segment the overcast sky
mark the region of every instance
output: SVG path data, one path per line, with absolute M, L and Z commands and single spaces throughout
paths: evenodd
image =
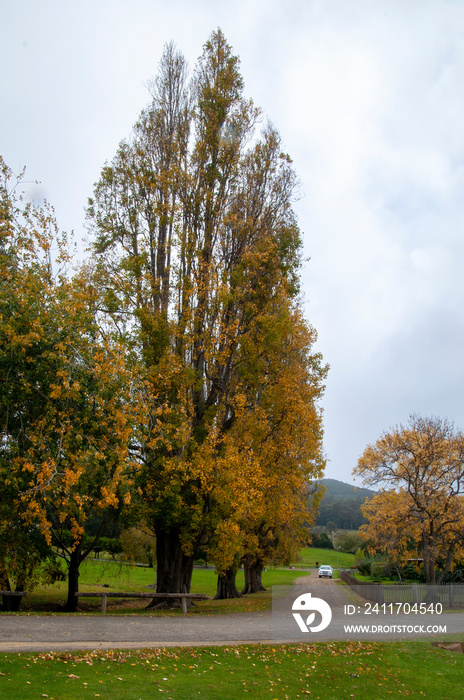
M 219 26 L 241 60 L 246 92 L 278 129 L 301 181 L 301 199 L 295 204 L 309 261 L 303 271 L 306 316 L 319 333 L 318 347 L 331 367 L 323 403 L 328 477 L 352 482 L 351 471 L 365 447 L 391 426 L 406 422 L 411 412 L 446 417 L 464 430 L 464 276 L 462 272 L 464 239 L 464 0 L 233 0 L 221 3 L 204 0 L 0 0 L 2 64 L 0 75 L 0 152 L 13 171 L 27 165 L 28 179 L 42 181 L 33 196 L 47 198 L 55 207 L 60 227 L 83 237 L 84 206 L 104 162 L 111 159 L 150 97 L 144 84 L 156 72 L 164 44 L 172 38 L 193 67 L 210 33 Z

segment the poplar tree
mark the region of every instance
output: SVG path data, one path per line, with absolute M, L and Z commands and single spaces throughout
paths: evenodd
M 243 494 L 252 508 L 253 498 L 245 477 L 260 451 L 258 436 L 252 434 L 244 445 L 247 424 L 256 423 L 266 409 L 262 399 L 272 381 L 268 366 L 277 361 L 276 348 L 292 335 L 288 328 L 280 337 L 279 309 L 303 326 L 298 302 L 301 237 L 292 206 L 298 182 L 289 157 L 283 151 L 278 133 L 269 123 L 258 132 L 259 110 L 244 95 L 238 60 L 219 29 L 209 39 L 190 79 L 184 57 L 170 43 L 165 49 L 157 76 L 150 84 L 152 101 L 141 114 L 129 139 L 122 142 L 112 162 L 104 166 L 87 209 L 96 277 L 111 321 L 137 355 L 132 369 L 143 388 L 139 396 L 145 418 L 133 450 L 139 460 L 138 487 L 147 519 L 157 536 L 157 592 L 189 592 L 195 554 L 224 526 L 227 512 L 233 520 Z M 323 461 L 321 416 L 317 406 L 326 369 L 313 349 L 314 333 L 307 326 L 308 342 L 301 349 L 299 367 L 306 378 L 294 385 L 295 394 L 308 397 L 307 425 L 300 465 L 293 460 L 292 467 L 303 471 L 306 479 L 319 476 Z M 237 558 L 231 547 L 229 560 Z

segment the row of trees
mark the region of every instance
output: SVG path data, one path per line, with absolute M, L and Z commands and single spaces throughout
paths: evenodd
M 369 522 L 360 529 L 366 540 L 365 549 L 372 555 L 379 554 L 383 562 L 399 566 L 422 565 L 427 584 L 442 583 L 456 564 L 464 561 L 464 434 L 444 419 L 412 415 L 406 427 L 401 425 L 383 434 L 376 443 L 367 447 L 353 473 L 362 477 L 366 484 L 376 487 L 378 491 L 363 507 L 363 513 Z
M 3 164 L 0 265 L 2 330 L 0 335 L 1 419 L 0 471 L 6 488 L 0 495 L 0 588 L 8 585 L 6 565 L 12 561 L 25 525 L 66 551 L 69 568 L 68 610 L 75 609 L 79 566 L 103 531 L 108 514 L 128 509 L 156 535 L 157 592 L 189 592 L 195 556 L 202 547 L 219 572 L 218 596 L 236 595 L 235 576 L 240 560 L 245 564 L 245 593 L 260 589 L 262 568 L 271 559 L 285 560 L 305 541 L 319 496 L 310 483 L 322 475 L 322 423 L 318 405 L 327 369 L 313 347 L 317 335 L 302 316 L 299 299 L 301 237 L 292 208 L 297 180 L 275 129 L 267 124 L 258 134 L 259 111 L 245 98 L 237 60 L 219 29 L 211 36 L 191 78 L 184 59 L 171 44 L 166 47 L 158 75 L 150 85 L 152 100 L 97 182 L 86 216 L 91 238 L 91 259 L 71 276 L 67 271 L 66 239 L 59 236 L 51 210 L 20 204 L 11 171 Z M 101 518 L 92 544 L 83 548 L 84 523 L 97 515 Z

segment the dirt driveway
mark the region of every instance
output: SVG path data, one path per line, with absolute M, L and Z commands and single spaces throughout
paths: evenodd
M 346 604 L 353 602 L 353 596 L 357 598 L 356 594 L 352 591 L 347 586 L 339 585 L 336 580 L 325 578 L 319 578 L 318 574 L 316 569 L 310 575 L 301 577 L 295 580 L 294 585 L 310 585 L 312 589 L 315 587 L 320 587 L 320 593 L 326 602 L 334 609 L 342 607 Z

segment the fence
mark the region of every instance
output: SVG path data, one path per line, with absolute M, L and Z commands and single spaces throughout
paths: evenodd
M 404 603 L 417 604 L 424 603 L 428 604 L 440 602 L 445 608 L 464 607 L 464 583 L 455 584 L 451 583 L 434 585 L 414 583 L 410 584 L 397 584 L 387 585 L 358 581 L 349 571 L 340 570 L 340 578 L 348 584 L 359 595 L 366 600 L 376 603 Z

